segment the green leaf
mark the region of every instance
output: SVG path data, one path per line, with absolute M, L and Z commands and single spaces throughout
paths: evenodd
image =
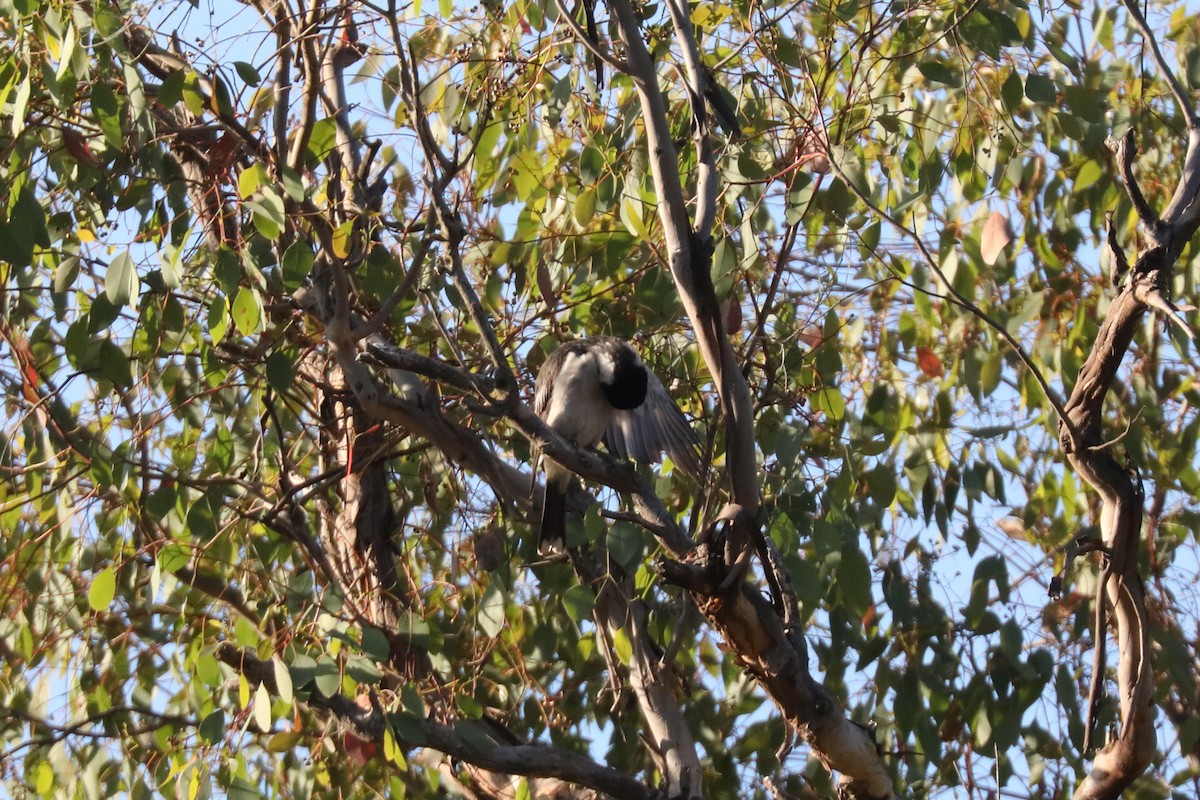
M 267 179 L 266 170 L 261 164 L 255 164 L 248 168 L 243 170 L 238 177 L 238 189 L 239 197 L 243 200 L 249 199 Z
M 361 639 L 361 647 L 364 654 L 378 662 L 385 662 L 389 660 L 391 653 L 391 648 L 386 634 L 378 628 L 367 626 L 362 630 Z
M 81 260 L 75 256 L 69 256 L 63 259 L 55 271 L 53 281 L 53 288 L 54 292 L 59 293 L 65 292 L 71 289 L 79 274 Z
M 808 397 L 813 411 L 822 411 L 832 420 L 840 420 L 844 418 L 846 412 L 845 401 L 840 391 L 835 388 L 829 387 L 816 391 Z
M 336 141 L 336 124 L 332 118 L 324 118 L 313 125 L 311 134 L 308 143 L 308 152 L 314 160 L 321 161 L 334 149 Z
M 360 654 L 353 654 L 347 659 L 345 671 L 347 675 L 359 683 L 372 684 L 378 684 L 384 676 L 372 660 Z
M 625 665 L 631 664 L 633 656 L 633 652 L 632 643 L 625 629 L 621 628 L 616 631 L 612 636 L 613 642 L 613 648 L 620 662 Z
M 188 565 L 190 558 L 188 551 L 185 547 L 177 543 L 170 543 L 161 549 L 157 556 L 157 563 L 163 571 L 172 574 Z
M 587 188 L 580 192 L 576 200 L 573 211 L 575 220 L 578 225 L 582 227 L 586 227 L 593 217 L 595 212 L 596 202 L 596 192 L 592 188 Z
M 248 85 L 252 87 L 257 87 L 261 81 L 261 77 L 257 69 L 252 65 L 246 62 L 240 61 L 234 61 L 234 68 L 241 79 Z
M 484 634 L 490 637 L 497 636 L 505 625 L 505 616 L 506 598 L 504 593 L 497 583 L 492 583 L 486 589 L 480 603 L 478 616 L 480 628 Z
M 317 673 L 317 662 L 311 656 L 300 654 L 293 657 L 287 666 L 295 688 L 304 689 L 314 680 Z
M 923 62 L 918 65 L 918 69 L 925 78 L 932 83 L 940 83 L 955 88 L 961 87 L 961 78 L 957 72 L 946 65 L 939 62 Z
M 139 286 L 137 272 L 128 250 L 118 254 L 109 264 L 105 274 L 105 295 L 114 306 L 130 305 L 133 298 L 137 296 Z
M 341 677 L 340 670 L 336 662 L 326 656 L 322 656 L 316 663 L 314 674 L 315 685 L 318 691 L 326 697 L 332 697 L 340 691 L 341 685 Z
M 262 323 L 263 311 L 257 291 L 249 287 L 244 286 L 239 288 L 233 304 L 232 315 L 235 327 L 243 336 L 248 336 L 258 331 Z
M 1040 104 L 1053 104 L 1057 102 L 1057 90 L 1053 80 L 1045 76 L 1037 74 L 1032 74 L 1027 77 L 1025 84 L 1025 93 L 1030 101 Z
M 872 584 L 870 568 L 866 557 L 858 546 L 853 544 L 846 544 L 841 551 L 841 557 L 837 570 L 837 583 L 839 591 L 851 609 L 861 616 L 866 612 L 872 601 Z
M 646 540 L 644 532 L 630 523 L 622 521 L 618 521 L 613 523 L 609 530 L 607 540 L 610 557 L 616 562 L 624 566 L 631 565 L 641 558 Z
M 1080 169 L 1075 181 L 1074 190 L 1078 192 L 1085 190 L 1097 182 L 1104 175 L 1104 169 L 1096 160 L 1088 160 Z
M 964 618 L 969 628 L 978 631 L 985 631 L 999 625 L 998 619 L 987 610 L 991 602 L 989 586 L 994 583 L 997 588 L 997 599 L 1001 602 L 1007 602 L 1009 598 L 1009 586 L 1006 561 L 999 556 L 989 556 L 979 561 L 974 572 L 968 605 L 964 610 Z
M 171 108 L 182 100 L 185 74 L 184 70 L 175 70 L 167 75 L 161 83 L 157 97 L 157 102 L 165 108 Z
M 285 287 L 288 291 L 293 291 L 301 286 L 308 277 L 312 269 L 314 258 L 311 248 L 303 241 L 298 240 L 288 247 L 282 260 L 282 271 Z
M 626 195 L 621 199 L 620 210 L 620 218 L 622 223 L 629 232 L 638 239 L 646 239 L 648 235 L 646 223 L 643 217 L 643 204 L 637 196 Z
M 210 653 L 202 653 L 196 661 L 196 677 L 206 686 L 214 687 L 222 685 L 225 679 L 220 662 Z
M 97 82 L 90 87 L 90 105 L 92 112 L 109 148 L 119 151 L 124 145 L 123 112 L 121 106 L 111 88 L 105 82 Z
M 1001 96 L 1006 110 L 1011 114 L 1015 114 L 1020 108 L 1025 95 L 1024 83 L 1018 71 L 1013 68 L 1001 87 Z
M 215 711 L 211 711 L 209 715 L 204 717 L 200 724 L 199 730 L 200 738 L 212 745 L 218 744 L 224 737 L 224 711 L 218 709 Z
M 269 240 L 273 241 L 279 238 L 286 224 L 285 216 L 286 212 L 282 198 L 270 186 L 261 186 L 257 197 L 246 202 L 246 206 L 253 211 L 253 222 L 259 233 Z
M 0 260 L 8 261 L 15 266 L 22 267 L 32 263 L 36 246 L 49 247 L 50 242 L 46 226 L 45 211 L 29 187 L 23 187 L 19 193 L 16 201 L 10 212 L 8 221 L 0 224 Z
M 464 717 L 472 719 L 477 719 L 482 718 L 484 710 L 482 705 L 469 695 L 461 694 L 456 697 L 456 705 Z
M 407 770 L 407 763 L 391 726 L 384 728 L 383 743 L 383 752 L 386 760 L 393 763 L 402 770 Z M 482 717 L 483 710 L 480 706 L 478 716 Z M 466 696 L 458 695 L 459 699 L 466 699 Z
M 589 588 L 581 584 L 573 584 L 562 596 L 562 602 L 570 618 L 578 623 L 590 619 L 595 601 L 593 593 Z
M 88 592 L 88 601 L 90 608 L 94 611 L 99 612 L 107 610 L 115 598 L 116 584 L 116 574 L 112 566 L 105 568 L 95 575 Z

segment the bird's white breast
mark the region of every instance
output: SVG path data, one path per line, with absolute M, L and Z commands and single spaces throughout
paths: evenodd
M 600 384 L 602 365 L 598 362 L 606 357 L 589 352 L 569 354 L 551 384 L 544 389 L 549 392 L 544 419 L 547 424 L 564 436 L 585 447 L 595 447 L 602 439 L 612 419 L 613 409 L 603 395 Z M 611 363 L 607 369 L 611 376 Z

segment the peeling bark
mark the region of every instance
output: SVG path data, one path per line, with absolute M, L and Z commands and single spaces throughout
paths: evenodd
M 691 106 L 693 140 L 698 158 L 694 222 L 689 216 L 683 182 L 653 59 L 645 46 L 636 14 L 628 0 L 609 0 L 628 63 L 628 73 L 635 83 L 645 120 L 648 152 L 670 271 L 718 394 L 719 407 L 724 424 L 732 502 L 739 507 L 731 526 L 741 544 L 726 553 L 709 549 L 697 558 L 720 560 L 700 570 L 726 570 L 716 591 L 692 591 L 699 608 L 720 633 L 740 663 L 776 702 L 785 718 L 827 766 L 839 772 L 839 791 L 843 797 L 875 800 L 893 797 L 891 780 L 868 732 L 847 721 L 808 671 L 807 650 L 785 573 L 771 543 L 758 527 L 759 489 L 750 391 L 723 325 L 711 277 L 711 227 L 715 219 L 716 187 L 715 158 L 708 134 L 705 77 L 686 4 L 666 0 L 685 66 L 680 71 Z M 775 602 L 766 602 L 741 581 L 747 549 L 755 548 Z M 686 581 L 684 563 L 673 572 L 669 566 L 662 574 L 669 582 Z M 737 565 L 734 579 L 727 575 Z
M 1102 498 L 1100 526 L 1104 553 L 1095 603 L 1095 657 L 1086 726 L 1092 726 L 1092 705 L 1104 679 L 1106 616 L 1111 608 L 1118 650 L 1116 677 L 1121 720 L 1116 735 L 1096 754 L 1091 770 L 1075 791 L 1076 800 L 1116 799 L 1147 768 L 1155 753 L 1154 710 L 1154 675 L 1145 589 L 1138 567 L 1138 547 L 1142 534 L 1144 494 L 1136 467 L 1120 465 L 1113 454 L 1113 444 L 1102 441 L 1103 402 L 1147 309 L 1156 309 L 1176 323 L 1181 319 L 1169 298 L 1175 262 L 1200 225 L 1200 123 L 1134 0 L 1126 0 L 1125 6 L 1134 25 L 1140 29 L 1188 122 L 1188 153 L 1172 199 L 1160 219 L 1150 207 L 1137 183 L 1133 168 L 1137 154 L 1132 129 L 1121 139 L 1109 139 L 1126 192 L 1151 244 L 1132 264 L 1127 281 L 1118 288 L 1066 405 L 1067 418 L 1060 423 L 1060 441 L 1071 465 Z M 1111 231 L 1107 243 L 1118 262 L 1128 263 Z

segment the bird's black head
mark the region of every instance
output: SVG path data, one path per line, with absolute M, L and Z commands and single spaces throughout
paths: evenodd
M 626 343 L 616 339 L 604 339 L 604 352 L 598 355 L 603 359 L 601 367 L 601 388 L 606 400 L 616 409 L 629 410 L 639 407 L 646 398 L 648 382 L 648 371 L 634 350 Z

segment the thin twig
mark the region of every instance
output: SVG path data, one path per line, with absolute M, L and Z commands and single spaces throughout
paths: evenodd
M 578 42 L 595 57 L 618 73 L 624 73 L 628 71 L 628 65 L 624 62 L 599 47 L 598 42 L 594 42 L 573 17 L 566 8 L 562 0 L 553 0 L 559 12 L 559 17 L 569 28 Z M 582 0 L 586 3 L 592 0 Z
M 1187 94 L 1161 50 L 1156 37 L 1150 27 L 1139 5 L 1140 0 L 1123 0 L 1126 9 L 1150 47 L 1156 65 L 1169 86 L 1173 95 L 1188 123 L 1189 130 L 1200 129 L 1200 119 L 1190 105 Z
M 835 159 L 831 157 L 829 162 L 834 172 L 858 199 L 880 218 L 886 221 L 914 242 L 927 264 L 945 288 L 949 299 L 955 304 L 977 317 L 993 330 L 1006 342 L 1032 374 L 1067 431 L 1073 446 L 1078 449 L 1083 446 L 1084 438 L 1068 414 L 1062 401 L 1024 348 L 1001 323 L 963 295 L 953 286 L 915 229 L 908 228 L 876 204 L 856 185 L 847 176 Z

